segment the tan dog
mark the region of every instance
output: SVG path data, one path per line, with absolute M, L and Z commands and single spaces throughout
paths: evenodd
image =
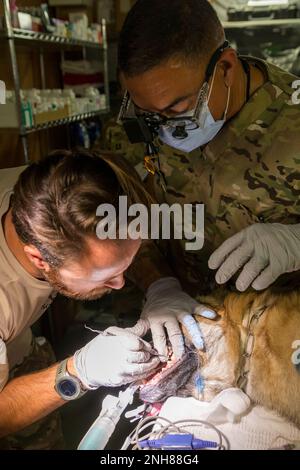
M 222 290 L 212 297 L 204 297 L 199 300 L 214 308 L 220 316 L 218 320 L 207 320 L 199 316 L 195 317 L 200 324 L 205 340 L 206 352 L 199 352 L 199 371 L 204 382 L 204 388 L 201 394 L 194 385 L 193 375 L 184 388 L 186 393 L 204 401 L 209 401 L 223 389 L 238 386 L 244 390 L 253 402 L 274 410 L 300 427 L 300 291 L 273 294 L 269 290 L 262 293 L 251 293 L 241 294 L 235 293 L 225 294 Z

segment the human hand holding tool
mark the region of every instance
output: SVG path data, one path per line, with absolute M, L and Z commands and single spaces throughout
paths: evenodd
M 78 377 L 87 389 L 95 389 L 101 386 L 118 386 L 138 380 L 142 379 L 150 374 L 157 367 L 160 362 L 158 357 L 151 355 L 152 346 L 135 334 L 125 329 L 118 328 L 119 334 L 114 333 L 108 329 L 106 332 L 99 334 L 85 346 L 75 353 L 74 358 L 74 367 Z

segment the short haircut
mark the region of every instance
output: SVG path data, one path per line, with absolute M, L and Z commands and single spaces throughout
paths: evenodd
M 188 63 L 198 62 L 208 60 L 215 50 L 223 44 L 225 39 L 224 31 L 215 11 L 207 0 L 138 0 L 129 13 L 126 19 L 121 32 L 119 41 L 118 60 L 120 70 L 128 77 L 137 76 L 165 62 L 171 58 L 176 57 L 183 59 Z
M 24 244 L 32 244 L 38 248 L 44 260 L 54 267 L 59 267 L 66 261 L 70 259 L 78 259 L 87 253 L 87 240 L 92 237 L 96 239 L 96 228 L 101 218 L 96 215 L 97 207 L 101 204 L 113 204 L 118 215 L 119 195 L 128 195 L 128 205 L 138 202 L 149 204 L 150 198 L 134 170 L 121 157 L 117 157 L 110 154 L 98 154 L 85 151 L 74 151 L 60 150 L 54 152 L 44 159 L 27 167 L 20 176 L 14 188 L 12 199 L 12 216 L 14 226 L 19 237 Z

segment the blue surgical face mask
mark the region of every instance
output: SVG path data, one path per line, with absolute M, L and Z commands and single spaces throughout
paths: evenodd
M 199 118 L 199 126 L 191 130 L 186 129 L 185 136 L 180 138 L 174 136 L 174 127 L 167 124 L 160 127 L 159 134 L 160 139 L 166 144 L 172 147 L 185 152 L 188 153 L 210 142 L 219 132 L 225 123 L 229 105 L 230 97 L 230 88 L 228 88 L 227 102 L 224 114 L 223 119 L 215 121 L 211 113 L 208 105 L 210 98 L 214 80 L 216 67 L 213 74 L 212 83 L 207 98 L 204 100 Z M 181 117 L 183 118 L 194 114 L 194 110 L 177 117 L 177 121 Z M 184 125 L 184 118 L 182 122 Z

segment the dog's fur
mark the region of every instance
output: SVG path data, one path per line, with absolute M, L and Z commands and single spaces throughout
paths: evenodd
M 199 371 L 204 381 L 204 388 L 202 394 L 196 389 L 193 378 L 186 384 L 184 394 L 191 395 L 198 399 L 209 401 L 222 390 L 236 386 L 243 360 L 243 347 L 246 331 L 242 324 L 243 318 L 250 311 L 256 311 L 264 306 L 268 306 L 254 327 L 254 346 L 250 361 L 250 369 L 245 391 L 253 402 L 274 410 L 300 427 L 300 365 L 293 364 L 292 357 L 294 352 L 293 343 L 300 339 L 300 291 L 275 294 L 268 290 L 262 293 L 248 293 L 244 294 L 232 293 L 227 294 L 222 291 L 211 297 L 205 297 L 200 300 L 215 309 L 219 315 L 218 320 L 207 320 L 200 316 L 195 317 L 199 323 L 205 339 L 206 350 L 199 353 Z

